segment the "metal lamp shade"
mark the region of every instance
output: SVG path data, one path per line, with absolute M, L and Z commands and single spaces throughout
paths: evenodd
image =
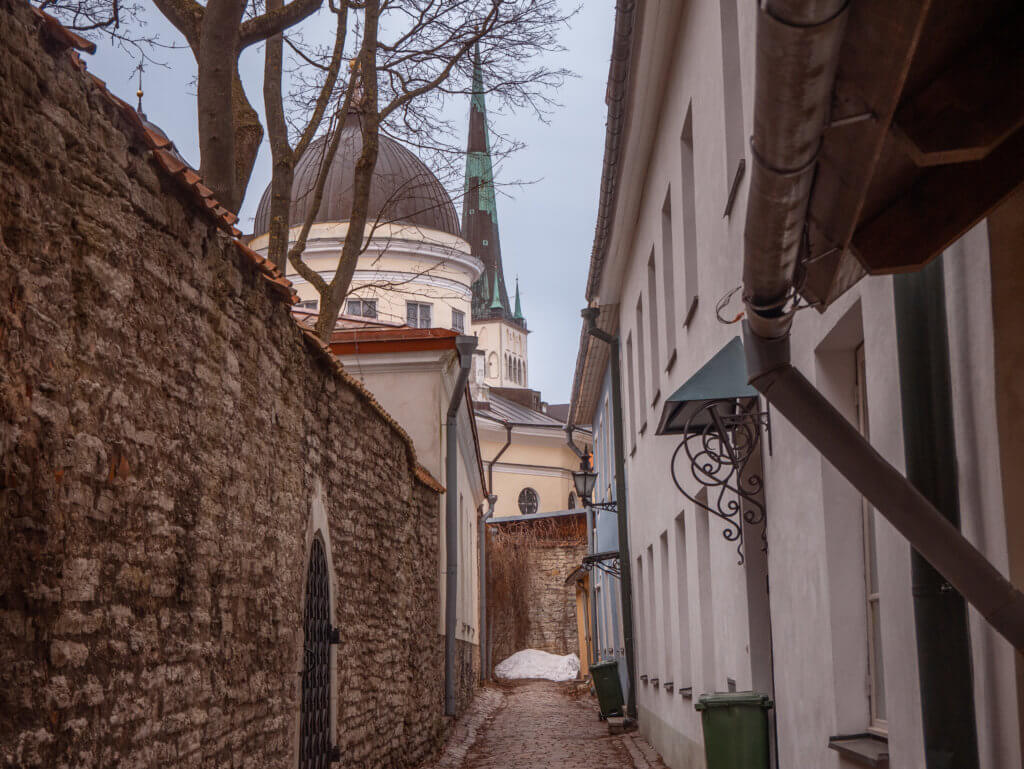
M 704 410 L 704 406 L 711 401 L 731 400 L 734 404 L 739 401 L 758 397 L 757 391 L 747 383 L 747 374 L 742 340 L 737 335 L 666 400 L 656 434 L 661 435 L 691 434 L 700 432 L 709 426 L 711 418 L 710 410 Z M 724 409 L 733 414 L 736 406 L 720 404 L 717 408 L 725 415 Z
M 577 496 L 581 499 L 585 500 L 589 500 L 592 496 L 596 483 L 597 477 L 597 473 L 586 470 L 573 471 L 573 481 Z

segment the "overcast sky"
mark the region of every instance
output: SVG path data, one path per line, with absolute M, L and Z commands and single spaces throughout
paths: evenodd
M 503 263 L 511 295 L 518 275 L 526 320 L 532 332 L 529 338 L 530 385 L 550 403 L 565 402 L 569 399 L 578 344 L 585 283 L 593 237 L 600 180 L 606 113 L 604 98 L 614 16 L 614 0 L 587 0 L 560 38 L 567 51 L 549 56 L 550 67 L 568 67 L 580 77 L 568 80 L 555 96 L 562 106 L 553 111 L 546 126 L 531 114 L 499 114 L 488 104 L 494 130 L 525 142 L 526 148 L 504 162 L 497 179 L 538 180 L 532 185 L 502 189 L 498 201 Z M 194 78 L 195 64 L 190 50 L 157 51 L 154 55 L 168 66 L 146 66 L 143 107 L 149 119 L 161 127 L 193 165 L 199 165 Z M 101 41 L 96 55 L 87 58 L 90 71 L 107 82 L 110 91 L 135 104 L 136 83 L 130 54 Z M 249 233 L 259 198 L 270 179 L 270 153 L 265 139 L 240 214 L 239 228 Z M 244 53 L 240 68 L 251 104 L 262 113 L 261 76 L 263 64 L 262 46 L 254 46 Z M 180 36 L 155 12 L 147 18 L 147 34 L 157 34 L 162 41 L 180 43 Z M 463 113 L 468 121 L 468 99 Z

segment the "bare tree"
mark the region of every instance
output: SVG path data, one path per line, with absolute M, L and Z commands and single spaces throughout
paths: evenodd
M 268 43 L 264 91 L 275 103 L 272 111 L 268 101 L 268 131 L 275 158 L 270 214 L 271 230 L 268 257 L 279 264 L 286 260 L 320 295 L 320 315 L 316 330 L 321 339 L 328 341 L 351 285 L 358 259 L 387 215 L 386 209 L 369 211 L 370 195 L 382 132 L 404 140 L 426 155 L 462 154 L 446 139 L 455 133 L 442 116 L 447 99 L 472 93 L 474 64 L 484 71 L 488 91 L 514 107 L 528 106 L 541 116 L 551 103 L 548 93 L 563 81 L 568 72 L 531 64 L 540 53 L 557 49 L 557 29 L 573 14 L 563 12 L 555 0 L 363 0 L 349 5 L 363 34 L 345 88 L 334 87 L 336 109 L 324 137 L 316 146 L 319 165 L 305 220 L 290 247 L 288 213 L 296 154 L 289 151 L 288 124 L 283 120 L 281 47 L 275 42 Z M 329 281 L 305 264 L 303 255 L 310 229 L 322 201 L 325 180 L 350 113 L 356 114 L 361 143 L 352 178 L 352 204 L 341 255 L 333 277 Z M 318 88 L 311 119 L 295 148 L 311 149 L 308 141 L 303 145 L 315 120 L 322 120 L 326 82 Z M 339 26 L 338 38 L 344 47 L 344 35 Z

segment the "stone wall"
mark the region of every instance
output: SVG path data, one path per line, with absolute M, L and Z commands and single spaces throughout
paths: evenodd
M 430 755 L 443 737 L 443 637 L 438 635 L 438 487 L 417 467 L 409 438 L 290 318 L 287 291 L 232 240 L 185 186 L 162 167 L 122 107 L 75 65 L 75 57 L 25 4 L 0 0 L 0 320 L 0 539 L 4 544 L 0 583 L 0 765 L 15 767 L 270 767 L 295 766 L 302 658 L 302 615 L 306 562 L 317 519 L 326 531 L 331 557 L 334 621 L 343 630 L 335 654 L 337 740 L 347 767 L 409 767 Z M 476 684 L 475 647 L 460 648 L 460 698 L 464 704 Z
M 525 648 L 539 649 L 555 654 L 579 653 L 579 642 L 576 615 L 576 591 L 574 583 L 565 584 L 566 577 L 579 567 L 587 551 L 584 540 L 574 544 L 531 541 L 527 548 L 522 585 L 526 608 L 526 618 L 518 616 L 517 611 L 507 606 L 488 602 L 488 613 L 492 645 L 491 658 L 495 665 L 515 652 Z

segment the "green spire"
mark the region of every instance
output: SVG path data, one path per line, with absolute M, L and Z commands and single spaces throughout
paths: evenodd
M 516 279 L 515 306 L 514 317 L 515 320 L 524 320 L 521 307 L 518 277 Z
M 496 309 L 500 310 L 504 309 L 503 305 L 501 301 L 501 297 L 498 280 L 498 274 L 495 270 L 492 292 L 492 301 L 490 305 L 490 309 Z

